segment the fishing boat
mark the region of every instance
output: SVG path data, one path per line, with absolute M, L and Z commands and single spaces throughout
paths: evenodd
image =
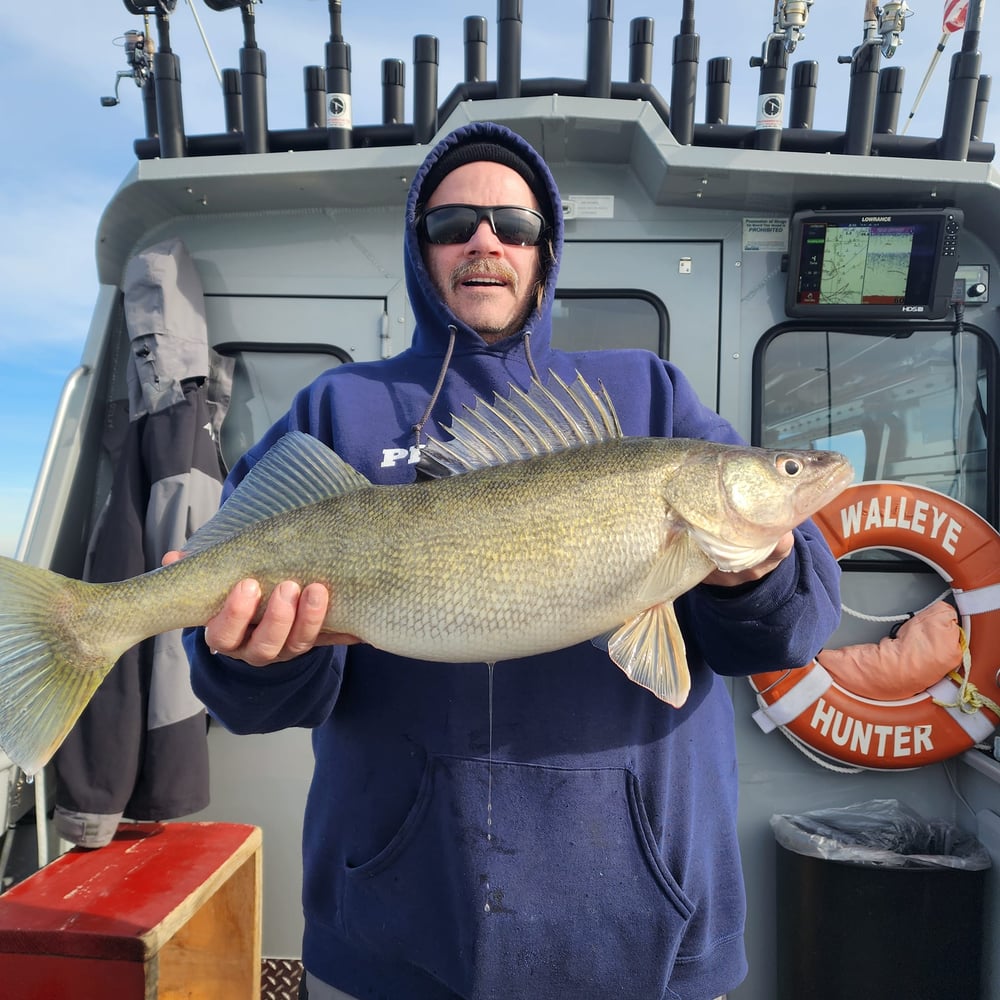
M 126 37 L 127 76 L 139 84 L 147 129 L 135 139 L 130 169 L 103 212 L 96 241 L 100 288 L 82 358 L 65 382 L 17 556 L 79 578 L 115 482 L 117 455 L 108 445 L 109 413 L 127 414 L 135 346 L 129 332 L 130 267 L 164 245 L 182 246 L 198 286 L 209 346 L 227 378 L 217 446 L 226 466 L 254 442 L 314 375 L 337 364 L 389 357 L 407 346 L 413 318 L 405 293 L 400 249 L 406 187 L 431 143 L 464 122 L 495 120 L 525 137 L 547 159 L 564 196 L 566 242 L 554 317 L 555 346 L 576 349 L 643 347 L 680 365 L 701 396 L 755 445 L 837 449 L 852 458 L 858 480 L 819 520 L 843 566 L 844 620 L 830 647 L 853 650 L 877 670 L 880 644 L 891 630 L 942 601 L 954 607 L 965 654 L 910 694 L 865 694 L 821 662 L 730 683 L 739 748 L 741 849 L 751 916 L 746 934 L 750 975 L 728 1000 L 835 995 L 791 990 L 804 977 L 826 977 L 862 946 L 850 933 L 864 914 L 841 911 L 838 938 L 810 939 L 803 915 L 833 908 L 838 878 L 796 869 L 776 837 L 772 818 L 892 799 L 965 832 L 1000 866 L 1000 507 L 1000 276 L 1000 178 L 985 134 L 990 85 L 983 0 L 945 4 L 962 46 L 953 56 L 943 119 L 934 136 L 910 135 L 901 117 L 901 77 L 891 61 L 909 12 L 905 2 L 867 3 L 850 58 L 850 91 L 841 131 L 814 128 L 816 63 L 798 57 L 813 0 L 777 0 L 758 58 L 757 120 L 730 123 L 730 57 L 700 63 L 694 0 L 679 0 L 670 93 L 652 85 L 653 21 L 639 17 L 630 23 L 628 80 L 612 80 L 612 0 L 589 0 L 585 78 L 521 78 L 522 3 L 498 0 L 495 79 L 487 69 L 487 18 L 464 19 L 464 77 L 443 95 L 438 87 L 439 39 L 414 36 L 411 121 L 405 118 L 405 65 L 394 58 L 382 62 L 382 122 L 352 121 L 350 39 L 344 36 L 341 3 L 330 0 L 326 65 L 305 67 L 303 124 L 277 128 L 267 115 L 266 16 L 254 0 L 205 0 L 212 10 L 243 19 L 239 68 L 221 73 L 225 127 L 214 135 L 185 132 L 179 58 L 169 39 L 175 0 L 124 0 L 136 26 Z M 252 824 L 264 832 L 262 996 L 291 996 L 300 969 L 301 818 L 313 759 L 307 731 L 237 737 L 212 724 L 206 739 L 211 803 L 185 820 Z M 980 870 L 974 890 L 928 889 L 917 870 L 920 899 L 960 900 L 962 921 L 951 927 L 971 956 L 949 969 L 953 990 L 912 988 L 907 997 L 1000 997 L 1000 876 Z M 948 965 L 956 944 L 916 910 L 900 913 L 878 944 L 882 967 L 895 964 L 893 942 L 907 936 Z M 11 824 L 31 806 L 44 818 L 56 797 L 51 767 L 19 790 Z M 30 868 L 42 868 L 67 846 L 41 821 Z

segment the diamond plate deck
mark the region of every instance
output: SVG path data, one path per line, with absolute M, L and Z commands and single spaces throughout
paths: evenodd
M 301 961 L 296 959 L 263 958 L 261 970 L 261 1000 L 298 1000 L 299 984 L 303 974 L 303 966 Z

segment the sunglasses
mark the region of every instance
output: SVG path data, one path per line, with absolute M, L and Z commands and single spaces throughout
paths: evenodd
M 541 242 L 545 221 L 541 214 L 529 208 L 513 206 L 480 206 L 461 204 L 452 204 L 435 207 L 425 212 L 420 221 L 420 229 L 429 244 L 458 244 L 468 242 L 484 219 L 489 221 L 492 231 L 502 244 L 514 246 L 534 246 Z

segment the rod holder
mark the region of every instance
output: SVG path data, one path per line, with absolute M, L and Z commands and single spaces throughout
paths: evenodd
M 710 124 L 728 124 L 730 103 L 732 74 L 732 59 L 728 57 L 713 57 L 706 65 L 706 100 L 705 123 Z
M 898 119 L 905 74 L 904 67 L 895 66 L 883 68 L 879 75 L 874 115 L 873 133 L 881 134 L 895 134 L 898 129 Z
M 613 26 L 613 0 L 589 0 L 586 86 L 585 93 L 588 97 L 609 98 L 611 90 L 611 59 Z
M 977 89 L 975 110 L 970 134 L 972 141 L 981 141 L 985 132 L 986 116 L 990 99 L 992 76 L 984 74 L 980 76 Z
M 384 125 L 401 124 L 405 119 L 405 63 L 398 59 L 383 59 L 382 64 L 382 121 Z
M 652 83 L 653 62 L 654 20 L 649 17 L 633 18 L 630 24 L 629 66 L 629 82 L 648 84 Z
M 671 79 L 670 121 L 669 126 L 674 138 L 682 145 L 689 145 L 693 142 L 698 67 L 700 48 L 700 37 L 694 32 L 694 0 L 684 0 L 680 31 L 673 39 L 673 61 Z
M 788 126 L 794 128 L 812 128 L 814 123 L 815 103 L 818 85 L 819 65 L 817 61 L 798 61 L 793 67 L 791 97 L 788 118 Z
M 227 133 L 243 133 L 243 112 L 241 79 L 239 71 L 234 68 L 227 68 L 222 71 L 222 87 L 223 91 L 225 128 Z
M 464 34 L 465 82 L 469 83 L 486 81 L 487 76 L 487 21 L 485 17 L 479 16 L 469 16 L 464 19 Z
M 420 144 L 428 144 L 438 130 L 437 110 L 439 52 L 439 40 L 433 35 L 416 35 L 414 39 L 414 125 L 415 141 Z
M 497 96 L 502 99 L 519 97 L 521 89 L 521 56 L 523 13 L 523 0 L 498 0 L 498 64 L 497 75 L 498 91 Z

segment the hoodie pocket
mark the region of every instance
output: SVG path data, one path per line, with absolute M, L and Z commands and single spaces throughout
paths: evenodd
M 623 768 L 571 769 L 442 756 L 429 758 L 419 793 L 405 822 L 387 846 L 367 862 L 347 869 L 344 916 L 346 927 L 370 952 L 423 968 L 453 992 L 468 998 L 572 997 L 577 1000 L 627 996 L 635 1000 L 672 996 L 666 985 L 693 906 L 658 855 L 634 775 Z

